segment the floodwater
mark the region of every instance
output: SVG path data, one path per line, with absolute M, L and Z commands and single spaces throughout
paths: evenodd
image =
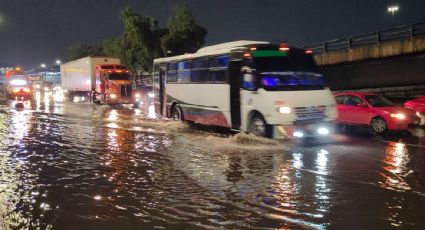
M 136 109 L 73 103 L 40 99 L 26 104 L 24 109 L 15 109 L 13 104 L 0 106 L 0 229 L 97 229 L 101 230 L 116 229 L 319 229 L 425 229 L 425 161 L 424 132 L 420 128 L 412 137 L 388 139 L 362 135 L 335 135 L 329 143 L 312 145 L 298 142 L 266 140 L 242 134 L 218 134 L 171 121 L 156 119 L 151 107 Z

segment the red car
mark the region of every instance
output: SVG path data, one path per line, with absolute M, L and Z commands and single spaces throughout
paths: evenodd
M 420 117 L 421 121 L 420 120 L 420 125 L 425 125 L 425 96 L 421 96 L 411 100 L 409 100 L 404 103 L 404 107 L 412 109 L 416 111 L 418 116 Z
M 416 124 L 419 122 L 419 118 L 414 110 L 395 105 L 385 97 L 373 93 L 357 92 L 346 92 L 344 93 L 340 93 L 335 95 L 337 103 L 337 109 L 339 113 L 338 124 L 362 126 L 370 126 L 375 133 L 381 134 L 388 130 L 400 130 L 398 131 L 408 130 L 408 126 L 411 124 Z

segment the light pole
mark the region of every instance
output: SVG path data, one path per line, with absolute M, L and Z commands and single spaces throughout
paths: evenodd
M 55 61 L 57 65 L 60 65 L 61 64 L 61 60 L 56 59 L 58 60 Z
M 392 14 L 392 19 L 394 19 L 394 17 L 395 13 L 399 10 L 399 6 L 395 5 L 391 5 L 393 6 L 389 6 L 387 9 L 388 12 Z
M 42 76 L 44 81 L 46 77 L 46 71 L 45 67 L 46 69 L 46 64 L 42 63 L 41 65 L 40 63 L 41 68 L 43 68 L 43 75 Z

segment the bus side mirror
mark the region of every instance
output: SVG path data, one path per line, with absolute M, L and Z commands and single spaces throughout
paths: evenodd
M 249 90 L 254 90 L 252 91 L 256 90 L 255 77 L 255 75 L 251 73 L 243 73 L 243 88 Z

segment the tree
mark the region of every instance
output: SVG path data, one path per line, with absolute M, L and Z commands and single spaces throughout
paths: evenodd
M 111 57 L 121 58 L 122 54 L 121 41 L 121 39 L 105 39 L 102 44 L 103 50 L 104 55 Z
M 187 8 L 183 6 L 176 7 L 172 16 L 168 20 L 168 34 L 167 34 L 161 38 L 161 47 L 164 53 L 170 52 L 175 55 L 194 52 L 200 48 L 204 44 L 206 35 L 207 35 L 207 30 L 203 27 L 195 23 L 195 18 L 191 11 Z
M 131 8 L 128 7 L 121 11 L 121 15 L 124 25 L 124 32 L 121 39 L 122 57 L 124 64 L 126 64 L 132 72 L 144 70 L 147 71 L 152 68 L 153 59 L 159 55 L 159 49 L 158 35 L 160 32 L 157 25 L 157 21 L 151 17 L 143 16 L 133 13 Z
M 87 44 L 78 44 L 80 45 L 75 45 L 70 47 L 68 51 L 70 60 L 73 60 L 88 56 L 102 56 L 103 54 L 103 48 L 98 46 Z

